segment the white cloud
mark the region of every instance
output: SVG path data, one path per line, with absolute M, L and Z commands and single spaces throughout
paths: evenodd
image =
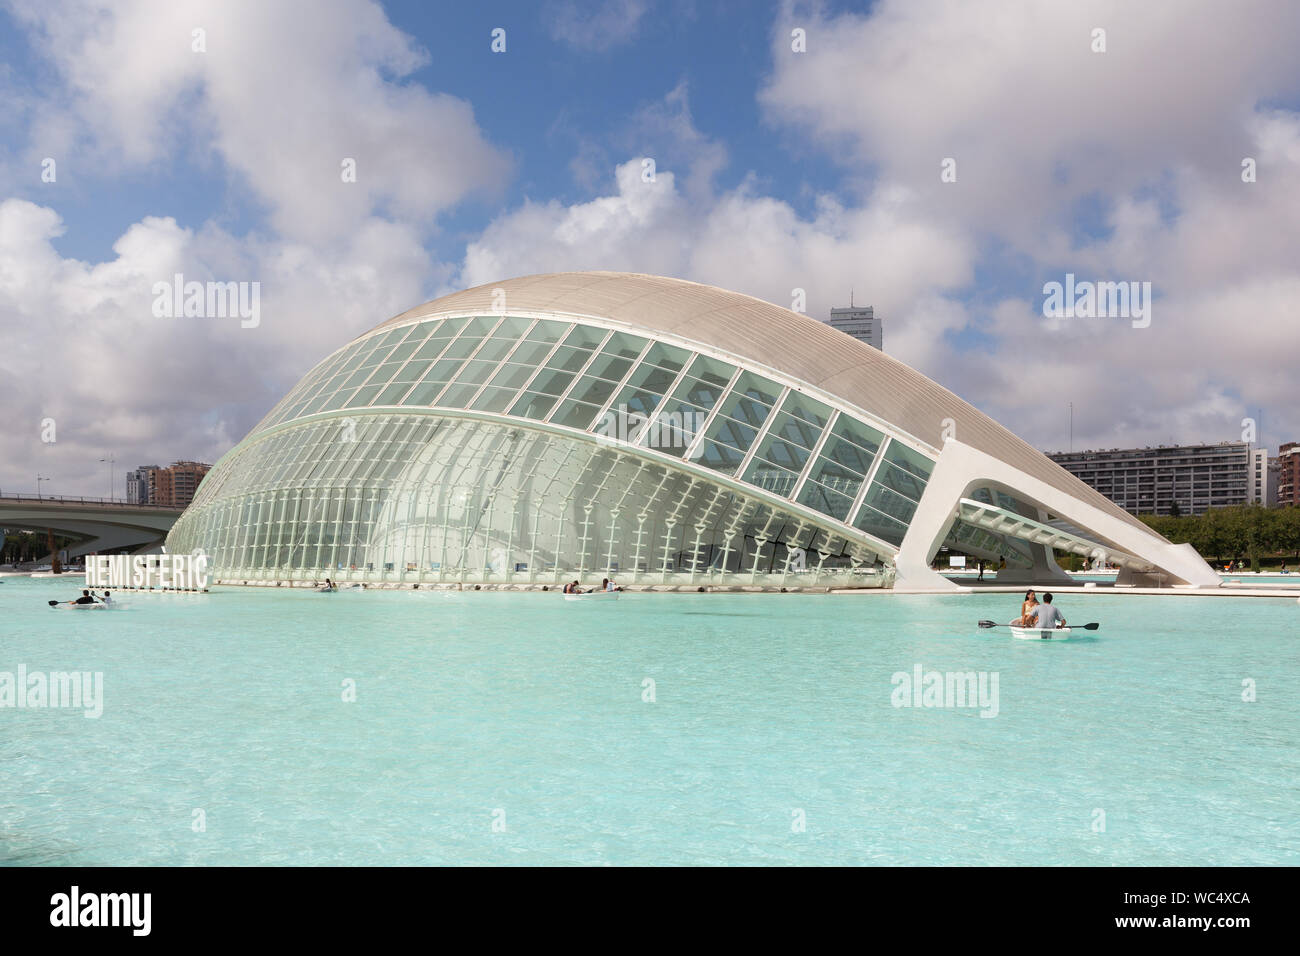
M 41 38 L 38 44 L 67 85 L 53 92 L 30 138 L 34 154 L 61 156 L 85 145 L 103 163 L 131 168 L 158 165 L 183 148 L 200 157 L 211 150 L 269 210 L 273 226 L 283 235 L 308 240 L 341 237 L 375 211 L 429 228 L 433 217 L 473 192 L 498 188 L 508 172 L 509 159 L 485 140 L 466 101 L 401 81 L 427 62 L 428 54 L 388 22 L 381 7 L 368 0 L 181 2 L 161 4 L 140 0 L 106 5 L 89 0 L 52 5 L 43 0 L 17 3 L 15 16 Z M 356 160 L 356 182 L 343 182 L 343 160 Z M 192 50 L 195 29 L 203 29 L 206 53 Z
M 582 4 L 572 0 L 551 0 L 543 6 L 543 18 L 552 37 L 566 43 L 575 49 L 602 52 L 625 43 L 633 38 L 649 6 L 647 0 L 586 0 Z
M 902 189 L 910 198 L 907 215 L 938 224 L 973 254 L 966 265 L 1000 281 L 994 302 L 977 286 L 959 290 L 983 348 L 942 338 L 956 320 L 924 319 L 919 297 L 903 308 L 937 333 L 928 356 L 911 355 L 924 370 L 1044 447 L 1064 446 L 1069 396 L 1082 395 L 1090 414 L 1076 420 L 1076 444 L 1236 439 L 1241 418 L 1262 406 L 1271 444 L 1300 432 L 1293 394 L 1286 386 L 1299 337 L 1293 317 L 1300 237 L 1300 117 L 1270 106 L 1300 91 L 1291 38 L 1300 33 L 1300 7 L 1261 0 L 1228 6 L 1212 3 L 967 4 L 950 0 L 883 0 L 867 14 L 826 15 L 820 7 L 787 6 L 773 32 L 774 70 L 759 98 L 771 121 L 857 170 L 872 170 L 876 191 Z M 1151 329 L 1138 330 L 1122 319 L 1051 325 L 1041 317 L 1043 275 L 1060 280 L 1068 270 L 1082 278 L 1151 281 L 1157 296 Z M 1098 213 L 1101 240 L 1078 231 L 1082 210 Z M 863 291 L 868 298 L 896 291 L 887 271 Z M 807 29 L 807 53 L 791 52 L 788 32 L 796 25 Z M 1249 155 L 1259 162 L 1259 182 L 1242 183 L 1240 162 Z M 957 183 L 940 182 L 940 162 L 948 156 L 957 160 Z M 886 348 L 915 348 L 891 333 L 891 311 L 885 311 Z M 1105 28 L 1107 52 L 1092 53 L 1092 30 Z

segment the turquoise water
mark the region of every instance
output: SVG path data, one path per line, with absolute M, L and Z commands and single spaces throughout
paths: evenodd
M 109 613 L 49 610 L 44 601 L 79 591 L 77 583 L 9 578 L 0 587 L 0 669 L 103 671 L 104 715 L 88 720 L 75 710 L 0 709 L 0 864 L 902 864 L 1300 864 L 1300 656 L 1296 654 L 1300 607 L 1294 600 L 1071 595 L 1058 602 L 1071 620 L 1105 622 L 1094 639 L 1045 645 L 975 628 L 978 618 L 1010 619 L 1015 596 L 626 595 L 618 603 L 583 606 L 550 594 L 379 592 L 324 594 L 229 588 L 206 595 L 127 595 L 128 609 Z M 893 677 L 922 669 L 997 673 L 998 716 L 984 719 L 977 708 L 893 707 Z M 1257 681 L 1257 702 L 1241 701 L 1246 678 Z M 343 701 L 343 681 L 355 680 L 356 702 Z M 654 680 L 655 702 L 643 701 L 645 679 Z

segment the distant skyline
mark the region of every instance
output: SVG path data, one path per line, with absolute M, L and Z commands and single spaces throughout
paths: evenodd
M 110 453 L 120 496 L 125 470 L 163 458 L 216 462 L 318 360 L 388 317 L 458 288 L 540 271 L 605 269 L 666 274 L 737 290 L 789 308 L 803 289 L 808 314 L 822 320 L 852 297 L 884 320 L 886 349 L 1045 451 L 1067 451 L 1072 400 L 1074 450 L 1242 440 L 1246 418 L 1269 451 L 1300 436 L 1295 367 L 1300 276 L 1300 6 L 1282 1 L 958 4 L 936 0 L 806 4 L 629 0 L 471 5 L 324 0 L 308 3 L 0 0 L 0 370 L 9 386 L 0 445 L 0 490 L 52 494 L 106 495 Z M 158 317 L 153 287 L 178 275 L 199 282 L 258 283 L 259 319 Z M 1126 317 L 1046 318 L 1044 287 L 1067 281 L 1150 284 L 1149 325 Z

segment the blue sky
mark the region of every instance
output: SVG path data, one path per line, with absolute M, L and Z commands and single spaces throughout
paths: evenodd
M 515 206 L 527 198 L 577 202 L 593 196 L 592 183 L 576 178 L 573 166 L 581 142 L 609 162 L 600 186 L 613 180 L 613 165 L 635 148 L 652 149 L 660 144 L 636 134 L 632 117 L 683 83 L 689 90 L 691 111 L 701 132 L 724 143 L 736 160 L 717 174 L 720 188 L 734 187 L 745 175 L 757 175 L 767 191 L 806 213 L 816 192 L 843 188 L 846 169 L 824 152 L 807 148 L 781 128 L 765 123 L 754 93 L 771 69 L 772 6 L 734 1 L 721 3 L 668 3 L 663 14 L 643 16 L 634 41 L 586 53 L 553 38 L 543 18 L 545 7 L 535 2 L 462 5 L 396 2 L 383 5 L 393 25 L 413 37 L 428 53 L 428 64 L 399 79 L 402 85 L 419 85 L 459 97 L 471 104 L 486 138 L 511 154 L 515 173 L 500 192 L 473 196 L 441 218 L 430 248 L 452 257 L 502 208 Z M 20 180 L 14 193 L 34 199 L 56 197 L 68 231 L 55 245 L 66 255 L 92 261 L 107 259 L 123 225 L 150 215 L 170 215 L 191 228 L 213 219 L 235 233 L 262 225 L 258 207 L 220 167 L 191 150 L 144 169 L 96 175 L 95 169 L 77 170 L 52 188 Z M 57 81 L 50 65 L 26 41 L 11 12 L 0 11 L 5 28 L 0 36 L 0 52 L 11 76 L 28 76 L 34 89 Z M 488 57 L 492 29 L 507 29 L 507 56 Z M 5 149 L 21 149 L 22 129 L 6 130 Z M 676 157 L 670 151 L 657 159 L 670 169 Z
M 602 268 L 665 273 L 735 289 L 787 306 L 801 287 L 816 318 L 854 293 L 884 316 L 886 348 L 1044 449 L 1064 447 L 1068 401 L 1075 400 L 1075 447 L 1239 439 L 1244 417 L 1261 418 L 1265 444 L 1300 438 L 1292 368 L 1300 243 L 1300 77 L 1292 47 L 1300 12 L 1285 2 L 1209 3 L 962 4 L 936 0 L 835 4 L 607 0 L 465 5 L 344 0 L 206 3 L 7 0 L 0 16 L 0 319 L 7 336 L 0 366 L 13 380 L 58 382 L 19 397 L 0 461 L 0 487 L 22 485 L 36 461 L 67 491 L 96 489 L 105 452 L 125 462 L 219 457 L 321 356 L 387 317 L 447 290 L 535 271 Z M 262 283 L 265 319 L 257 329 L 153 321 L 147 305 L 151 282 L 174 274 Z M 1152 282 L 1155 305 L 1149 329 L 1107 317 L 1064 323 L 1043 317 L 1043 285 L 1071 273 L 1094 280 Z M 339 157 L 357 156 L 359 183 L 339 185 Z M 651 155 L 660 181 L 642 190 L 635 169 Z M 35 439 L 47 417 L 61 424 L 57 444 Z M 43 158 L 57 159 L 57 181 L 41 182 Z M 1258 163 L 1258 181 L 1242 183 L 1242 158 Z M 506 53 L 489 50 L 494 28 L 506 29 Z M 806 31 L 806 53 L 791 50 L 791 28 Z M 957 182 L 940 181 L 944 159 L 956 159 Z M 194 26 L 205 30 L 206 49 L 189 49 Z

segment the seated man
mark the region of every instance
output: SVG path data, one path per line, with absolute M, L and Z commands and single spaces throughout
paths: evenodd
M 1044 595 L 1043 602 L 1036 606 L 1031 613 L 1033 627 L 1039 629 L 1055 629 L 1065 626 L 1066 622 L 1059 610 L 1052 605 L 1053 598 L 1052 594 L 1048 593 Z
M 90 604 L 99 603 L 90 593 L 88 590 L 83 590 L 82 596 L 69 603 L 80 604 Z

